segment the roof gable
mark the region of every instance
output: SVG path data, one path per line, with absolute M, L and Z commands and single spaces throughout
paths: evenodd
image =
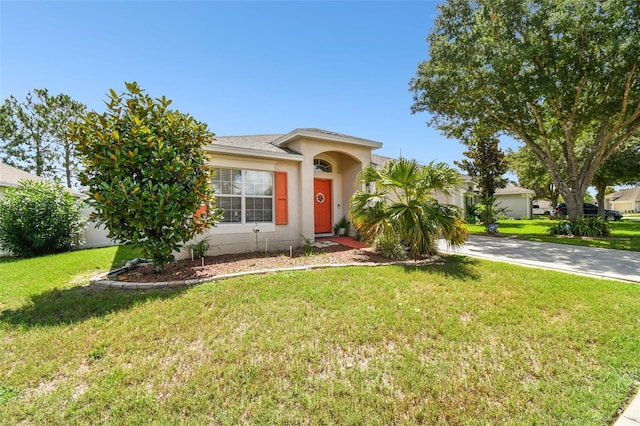
M 287 159 L 297 161 L 302 161 L 302 154 L 288 147 L 289 143 L 299 138 L 303 137 L 341 143 L 363 146 L 375 149 L 381 147 L 382 143 L 365 139 L 319 129 L 307 128 L 298 128 L 286 134 L 275 134 L 232 136 L 225 136 L 217 137 L 215 141 L 208 145 L 205 149 L 213 152 L 267 158 Z
M 366 139 L 315 128 L 298 128 L 280 137 L 272 142 L 275 146 L 285 146 L 289 143 L 301 137 L 305 137 L 331 141 L 334 142 L 365 146 L 376 149 L 382 147 L 382 143 Z
M 622 190 L 606 195 L 605 199 L 613 201 L 634 201 L 640 199 L 640 187 L 633 187 L 635 188 L 630 188 Z

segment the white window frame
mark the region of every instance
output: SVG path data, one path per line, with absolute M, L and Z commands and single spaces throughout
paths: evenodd
M 232 222 L 220 221 L 218 226 L 225 227 L 229 227 L 241 225 L 244 228 L 249 225 L 261 227 L 265 225 L 268 229 L 272 224 L 275 230 L 275 179 L 274 172 L 270 171 L 249 169 L 243 169 L 235 167 L 214 167 L 213 170 L 217 175 L 221 169 L 241 172 L 241 189 L 240 194 L 225 194 L 214 192 L 215 198 L 239 198 L 241 202 L 240 211 L 241 217 L 239 222 Z M 247 198 L 271 199 L 271 221 L 247 221 Z M 247 194 L 247 188 L 248 184 L 247 177 L 247 173 L 265 173 L 271 175 L 271 195 L 267 195 Z

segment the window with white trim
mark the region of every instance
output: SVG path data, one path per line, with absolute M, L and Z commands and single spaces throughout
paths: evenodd
M 216 206 L 224 211 L 221 223 L 272 223 L 274 215 L 273 200 L 273 172 L 222 168 L 213 169 L 215 175 L 212 184 L 216 198 Z

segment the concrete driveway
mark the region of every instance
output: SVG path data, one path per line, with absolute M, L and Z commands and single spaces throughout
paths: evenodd
M 577 274 L 640 283 L 640 253 L 638 252 L 597 248 L 529 241 L 506 237 L 489 237 L 471 235 L 461 248 L 453 249 L 449 247 L 443 239 L 438 241 L 439 250 L 444 253 L 465 255 L 480 258 Z

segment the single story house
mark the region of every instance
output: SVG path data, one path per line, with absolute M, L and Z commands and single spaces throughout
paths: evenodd
M 350 199 L 356 190 L 361 189 L 357 184 L 358 173 L 369 164 L 384 160 L 384 157 L 376 157 L 372 152 L 383 145 L 379 142 L 314 128 L 298 128 L 286 134 L 253 135 L 220 137 L 205 148 L 209 155 L 209 165 L 215 173 L 212 183 L 216 198 L 216 206 L 224 210 L 222 221 L 196 239 L 208 238 L 212 248 L 212 254 L 269 250 L 284 250 L 301 246 L 305 241 L 332 234 L 334 224 L 344 216 L 348 216 Z M 179 257 L 188 257 L 188 249 L 184 248 Z
M 609 194 L 605 195 L 605 209 L 617 210 L 623 213 L 629 213 L 640 212 L 640 187 L 631 188 L 622 190 Z
M 532 190 L 512 185 L 508 185 L 504 188 L 498 188 L 495 193 L 495 206 L 500 209 L 504 209 L 504 213 L 507 217 L 517 219 L 530 219 L 533 217 L 532 208 L 535 192 Z

